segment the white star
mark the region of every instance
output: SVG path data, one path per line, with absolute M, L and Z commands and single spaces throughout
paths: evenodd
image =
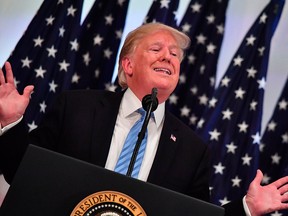
M 170 104 L 174 104 L 177 105 L 178 98 L 179 97 L 174 94 L 172 94 L 169 98 L 169 102 Z
M 215 16 L 212 14 L 206 17 L 208 25 L 209 24 L 210 24 L 214 23 L 215 19 Z
M 241 66 L 243 60 L 244 60 L 239 54 L 237 57 L 233 59 L 234 63 L 233 65 L 235 66 L 238 65 L 236 66 Z
M 193 13 L 198 12 L 200 12 L 202 5 L 201 5 L 197 2 L 195 3 L 192 5 L 191 4 L 192 11 Z
M 194 63 L 196 59 L 196 58 L 191 52 L 191 54 L 187 56 L 188 62 L 190 64 L 194 64 Z
M 181 84 L 186 83 L 186 78 L 185 74 L 181 74 L 179 78 L 179 84 Z
M 281 136 L 282 138 L 282 143 L 288 143 L 288 132 L 286 133 Z
M 234 113 L 228 108 L 224 111 L 222 111 L 223 117 L 222 116 L 223 121 L 225 119 L 231 120 L 231 115 Z
M 195 125 L 197 122 L 197 118 L 198 120 L 197 115 L 196 117 L 193 113 L 189 119 L 190 124 Z
M 255 133 L 257 134 L 251 136 L 253 139 L 253 144 L 258 144 L 259 146 L 261 139 L 261 137 L 259 132 Z
M 263 76 L 261 80 L 257 80 L 257 82 L 259 85 L 259 87 L 257 88 L 261 89 L 265 89 L 266 82 L 264 77 Z
M 279 164 L 281 159 L 281 156 L 278 155 L 278 153 L 273 154 L 275 155 L 271 155 L 272 163 L 273 164 Z
M 263 56 L 264 55 L 265 47 L 260 47 L 262 48 L 258 48 L 259 56 Z
M 228 87 L 228 85 L 231 80 L 232 79 L 229 79 L 226 75 L 221 81 L 221 86 L 225 86 Z
M 264 174 L 263 177 L 262 181 L 261 182 L 261 183 L 266 185 L 269 184 L 271 177 L 270 177 L 266 174 Z
M 104 57 L 108 59 L 110 59 L 112 54 L 114 53 L 108 48 L 104 50 Z
M 63 71 L 67 72 L 68 68 L 70 65 L 70 63 L 67 63 L 64 59 L 63 61 L 58 63 L 60 67 L 60 71 L 65 70 Z
M 215 49 L 217 48 L 214 44 L 210 43 L 209 43 L 206 48 L 206 52 L 209 53 L 214 54 Z
M 242 165 L 246 165 L 245 164 L 249 166 L 250 166 L 250 162 L 252 159 L 252 157 L 248 157 L 250 156 L 246 153 L 244 157 L 241 157 L 242 161 L 243 159 Z
M 283 216 L 283 214 L 278 212 L 279 211 L 276 211 L 269 216 Z
M 247 125 L 245 121 L 244 121 L 240 124 L 238 124 L 239 130 L 239 132 L 243 132 L 246 133 L 247 132 L 248 124 Z
M 279 107 L 279 110 L 286 110 L 287 108 L 288 102 L 284 99 L 283 99 L 278 103 Z
M 180 110 L 181 114 L 179 115 L 187 117 L 189 116 L 190 109 L 186 106 L 182 107 Z
M 46 70 L 43 69 L 41 65 L 38 69 L 35 69 L 36 75 L 36 77 L 40 77 L 44 78 L 44 73 L 46 73 Z
M 99 78 L 100 74 L 100 69 L 98 68 L 94 71 L 94 75 L 96 79 Z
M 106 90 L 110 91 L 115 92 L 117 88 L 117 86 L 111 83 L 106 83 L 105 86 L 105 90 Z
M 30 124 L 28 124 L 29 130 L 29 132 L 37 128 L 39 126 L 35 124 L 35 121 L 34 121 Z
M 200 74 L 204 74 L 205 70 L 205 65 L 201 65 L 200 68 Z M 210 77 L 210 81 L 211 83 L 211 79 Z
M 116 38 L 121 40 L 123 34 L 122 30 L 119 30 L 115 32 L 116 34 Z
M 83 57 L 83 61 L 86 66 L 88 66 L 90 61 L 91 61 L 90 55 L 88 51 L 87 53 L 82 56 Z
M 256 36 L 255 38 L 252 34 L 250 36 L 246 38 L 247 43 L 245 44 L 248 45 L 254 45 L 254 41 L 256 40 Z
M 60 37 L 64 37 L 65 29 L 63 25 L 59 28 L 59 35 Z
M 160 5 L 161 3 L 160 8 L 165 8 L 169 9 L 169 6 L 170 0 L 161 0 L 160 3 Z
M 243 99 L 243 97 L 245 93 L 245 92 L 240 86 L 239 89 L 235 91 L 236 96 L 235 97 L 236 99 L 239 98 Z
M 226 145 L 227 149 L 227 153 L 230 153 L 235 154 L 235 150 L 238 148 L 235 144 L 234 146 L 234 142 L 230 142 L 232 143 Z
M 217 33 L 223 35 L 224 31 L 224 25 L 222 24 L 216 26 L 217 30 Z
M 192 94 L 192 95 L 196 95 L 198 91 L 198 90 L 197 86 L 193 86 L 190 90 Z
M 39 104 L 40 106 L 40 112 L 41 112 L 45 113 L 47 105 L 46 104 L 44 100 L 43 102 Z
M 257 72 L 257 70 L 255 70 L 253 66 L 250 68 L 246 69 L 246 70 L 248 73 L 248 79 L 250 77 L 255 78 L 255 76 Z
M 80 76 L 76 73 L 74 73 L 72 77 L 72 83 L 78 83 L 78 82 L 80 78 Z
M 17 90 L 17 86 L 20 82 L 21 81 L 16 80 L 15 76 L 14 79 L 14 84 Z
M 268 16 L 264 13 L 263 13 L 260 18 L 259 24 L 260 23 L 266 23 L 266 20 Z
M 257 102 L 253 100 L 250 104 L 250 110 L 254 110 L 255 112 L 256 108 L 256 107 L 258 103 Z
M 202 128 L 205 122 L 206 121 L 202 118 L 198 121 L 197 126 L 197 128 Z
M 51 48 L 46 48 L 46 49 L 48 52 L 48 57 L 52 56 L 53 57 L 55 58 L 56 57 L 55 53 L 56 55 L 57 49 L 54 48 L 54 45 L 52 45 Z
M 35 39 L 33 39 L 34 43 L 34 47 L 38 47 L 37 46 L 41 47 L 44 40 L 45 39 L 43 39 L 39 36 Z
M 197 98 L 199 98 L 199 103 L 203 105 L 207 105 L 209 99 L 206 95 L 205 93 L 204 95 L 203 95 Z
M 189 32 L 192 26 L 188 23 L 185 23 L 185 24 L 181 26 L 182 30 L 182 32 L 187 33 Z
M 29 60 L 27 56 L 25 59 L 21 59 L 22 64 L 22 68 L 26 67 L 30 68 L 30 63 L 31 65 L 32 60 Z
M 222 201 L 220 198 L 219 202 L 221 203 L 221 206 L 226 204 L 230 202 L 227 198 L 228 197 L 224 197 L 224 199 Z
M 48 26 L 49 25 L 53 25 L 53 22 L 55 18 L 54 16 L 53 18 L 51 14 L 49 18 L 46 18 L 46 23 L 47 21 L 46 25 Z
M 79 47 L 79 43 L 78 43 L 77 39 L 74 39 L 74 41 L 70 41 L 71 47 L 71 52 L 73 50 L 78 51 Z
M 231 179 L 232 183 L 232 187 L 240 187 L 240 183 L 242 180 L 237 176 L 233 179 Z
M 106 20 L 105 24 L 108 25 L 112 25 L 113 20 L 114 20 L 111 14 L 109 16 L 105 16 L 105 20 Z
M 215 107 L 217 102 L 217 99 L 215 97 L 211 97 L 213 98 L 209 100 L 209 107 Z
M 277 125 L 277 123 L 272 120 L 271 120 L 268 125 L 268 127 L 267 125 L 268 131 L 275 131 L 275 129 Z
M 220 161 L 218 164 L 213 166 L 215 168 L 215 172 L 213 173 L 217 174 L 218 173 L 223 174 L 223 170 L 225 169 L 225 165 L 224 167 Z
M 78 10 L 75 8 L 74 9 L 72 4 L 67 10 L 67 16 L 71 15 L 72 16 L 74 17 L 75 16 L 75 12 Z
M 103 36 L 102 38 L 98 33 L 93 39 L 94 43 L 94 45 L 98 45 L 101 46 L 103 40 Z
M 214 140 L 218 141 L 219 139 L 217 138 L 221 135 L 220 131 L 219 133 L 217 129 L 212 130 L 214 131 L 209 131 L 210 136 L 210 140 Z
M 196 37 L 197 43 L 198 44 L 205 44 L 205 42 L 207 38 L 208 37 L 205 37 L 202 33 Z
M 50 92 L 54 92 L 55 94 L 56 90 L 56 89 L 58 86 L 54 81 L 53 79 L 52 82 L 49 83 L 50 89 L 49 90 Z

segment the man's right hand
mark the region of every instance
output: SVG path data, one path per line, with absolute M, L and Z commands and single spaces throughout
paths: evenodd
M 4 74 L 1 68 L 0 69 L 0 123 L 2 127 L 4 127 L 16 121 L 22 117 L 29 103 L 30 97 L 31 94 L 34 88 L 34 86 L 30 85 L 25 87 L 23 94 L 24 95 L 20 95 L 16 88 L 14 81 L 13 73 L 11 65 L 9 62 L 5 62 L 6 76 L 6 80 Z

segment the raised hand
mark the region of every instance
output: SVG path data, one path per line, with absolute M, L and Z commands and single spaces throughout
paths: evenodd
M 16 88 L 14 81 L 13 73 L 12 68 L 9 62 L 5 62 L 6 76 L 6 80 L 2 69 L 0 69 L 0 123 L 2 127 L 3 127 L 18 120 L 24 113 L 29 103 L 31 93 L 32 93 L 34 86 L 30 85 L 26 87 L 25 88 L 23 94 L 24 95 L 19 94 L 19 93 Z
M 263 173 L 258 169 L 256 176 L 250 185 L 246 197 L 246 202 L 249 208 L 250 212 L 252 216 L 258 216 L 273 212 L 279 210 L 288 209 L 288 202 L 287 204 L 288 198 L 288 176 L 283 177 L 265 186 L 260 185 L 263 178 Z

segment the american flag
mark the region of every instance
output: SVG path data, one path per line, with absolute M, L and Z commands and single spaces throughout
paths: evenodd
M 179 0 L 154 0 L 145 18 L 143 23 L 159 22 L 164 24 L 169 25 L 173 27 L 177 27 L 176 13 L 178 9 L 179 4 Z
M 80 23 L 83 0 L 68 0 L 48 1 L 44 1 L 16 46 L 8 60 L 12 65 L 15 78 L 15 82 L 20 93 L 22 92 L 25 86 L 31 84 L 35 85 L 34 92 L 31 96 L 31 100 L 24 117 L 29 130 L 35 129 L 42 119 L 50 105 L 58 94 L 62 91 L 70 87 L 73 69 L 73 64 L 75 61 L 75 56 L 77 44 L 77 35 L 80 27 Z
M 205 0 L 196 1 L 192 0 L 187 9 L 179 26 L 180 30 L 188 35 L 191 39 L 191 44 L 181 65 L 181 71 L 179 83 L 173 94 L 170 97 L 168 106 L 171 111 L 185 123 L 195 130 L 198 121 L 202 115 L 204 108 L 210 105 L 209 100 L 214 90 L 217 62 L 223 38 L 226 12 L 228 0 L 217 1 Z
M 280 96 L 277 102 L 275 107 L 274 112 L 267 125 L 262 137 L 260 147 L 260 160 L 259 167 L 262 171 L 264 173 L 263 184 L 268 184 L 284 176 L 288 175 L 288 120 L 288 79 L 286 79 L 286 83 Z M 288 214 L 287 210 L 284 215 Z M 283 214 L 278 213 L 279 216 Z
M 242 198 L 245 194 L 250 183 L 254 177 L 259 163 L 259 153 L 261 134 L 261 125 L 263 100 L 269 56 L 271 39 L 277 26 L 284 4 L 284 0 L 271 0 L 257 18 L 247 33 L 231 62 L 218 87 L 209 101 L 209 106 L 198 123 L 198 133 L 209 145 L 213 151 L 212 160 L 211 195 L 212 201 L 216 204 L 223 204 L 233 200 Z
M 73 74 L 72 85 L 73 89 L 85 88 L 98 89 L 105 89 L 115 91 L 116 86 L 112 84 L 112 79 L 118 51 L 120 44 L 125 23 L 129 0 L 97 0 L 93 5 L 82 25 L 79 41 L 80 45 L 77 57 L 75 73 Z

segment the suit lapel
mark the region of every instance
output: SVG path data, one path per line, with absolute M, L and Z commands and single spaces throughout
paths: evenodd
M 98 100 L 95 106 L 94 117 L 93 121 L 94 127 L 93 129 L 94 133 L 92 134 L 91 155 L 91 161 L 96 164 L 104 167 L 105 165 L 109 150 L 113 134 L 114 128 L 116 121 L 118 112 L 122 97 L 124 92 L 120 92 L 114 93 L 109 92 L 104 94 L 103 97 Z

